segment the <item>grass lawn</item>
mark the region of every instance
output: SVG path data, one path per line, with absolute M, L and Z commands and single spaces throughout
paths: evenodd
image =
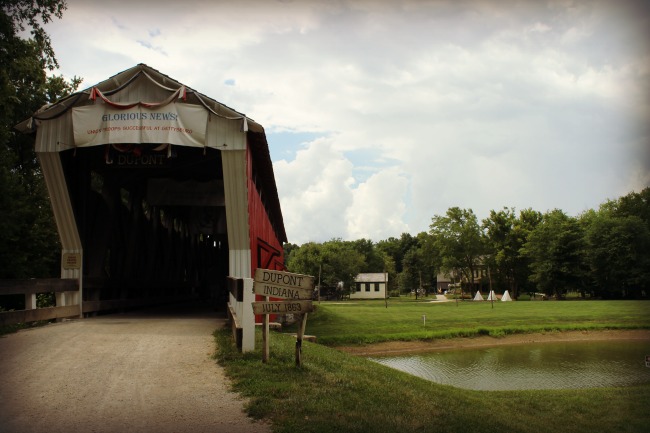
M 530 301 L 508 302 L 476 302 L 472 301 L 444 302 L 417 301 L 406 298 L 390 298 L 387 309 L 384 301 L 352 301 L 315 303 L 317 311 L 309 315 L 306 333 L 317 336 L 319 343 L 330 346 L 356 345 L 396 340 L 404 341 L 476 336 L 481 335 L 503 336 L 508 334 L 538 332 L 577 330 L 620 329 L 650 329 L 650 302 L 642 301 Z M 426 316 L 426 326 L 424 326 L 422 316 Z
M 274 432 L 463 432 L 535 433 L 541 431 L 568 432 L 647 432 L 650 425 L 650 384 L 631 387 L 542 391 L 472 391 L 436 384 L 320 344 L 303 343 L 303 367 L 294 366 L 295 338 L 272 331 L 269 363 L 261 363 L 261 332 L 257 336 L 256 351 L 242 355 L 234 349 L 229 329 L 215 331 L 218 349 L 216 357 L 232 381 L 234 389 L 249 399 L 247 410 L 252 417 L 270 419 Z M 390 300 L 386 309 L 383 301 L 323 303 L 309 317 L 306 331 L 331 345 L 409 339 L 425 339 L 479 334 L 502 335 L 512 332 L 534 332 L 540 330 L 650 328 L 649 303 L 620 301 L 532 302 L 495 303 L 493 310 L 489 303 L 437 303 L 415 302 L 403 300 Z M 427 328 L 422 327 L 422 314 L 427 315 Z

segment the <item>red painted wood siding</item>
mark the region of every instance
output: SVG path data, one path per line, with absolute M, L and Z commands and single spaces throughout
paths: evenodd
M 247 180 L 248 198 L 249 226 L 251 257 L 251 275 L 255 275 L 255 270 L 259 267 L 267 269 L 284 270 L 284 255 L 283 248 L 274 231 L 254 181 L 251 150 L 250 146 L 247 146 Z M 256 323 L 261 323 L 264 317 L 256 314 L 255 319 Z M 256 301 L 264 300 L 262 296 L 256 295 Z M 270 315 L 269 320 L 273 321 L 276 319 L 274 315 Z

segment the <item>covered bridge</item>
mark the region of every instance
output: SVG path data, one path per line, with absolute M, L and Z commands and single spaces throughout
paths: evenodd
M 283 246 L 286 236 L 268 145 L 263 127 L 244 115 L 144 64 L 140 64 L 43 108 L 16 127 L 23 132 L 35 134 L 35 148 L 49 192 L 62 247 L 61 278 L 79 280 L 80 291 L 60 294 L 57 303 L 83 305 L 83 313 L 137 303 L 153 303 L 163 299 L 209 298 L 224 307 L 227 299 L 225 289 L 227 278 L 250 278 L 256 268 L 283 269 Z

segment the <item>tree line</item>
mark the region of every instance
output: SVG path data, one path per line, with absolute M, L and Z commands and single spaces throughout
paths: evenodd
M 548 297 L 563 298 L 569 292 L 576 292 L 585 297 L 612 299 L 617 298 L 639 299 L 648 297 L 650 280 L 650 187 L 638 192 L 633 192 L 573 218 L 558 208 L 544 213 L 529 208 L 517 212 L 513 207 L 490 212 L 488 217 L 480 221 L 471 209 L 449 208 L 444 215 L 436 215 L 432 218 L 429 231 L 413 235 L 407 233 L 374 243 L 366 239 L 351 241 L 336 239 L 321 243 L 311 242 L 301 245 L 285 244 L 285 260 L 288 271 L 320 276 L 321 286 L 334 297 L 346 296 L 353 287 L 356 274 L 372 272 L 388 272 L 390 294 L 435 292 L 438 275 L 444 275 L 461 287 L 462 292 L 469 294 L 474 290 L 508 291 L 513 298 L 525 293 L 542 293 Z
M 59 272 L 60 247 L 46 188 L 34 149 L 34 137 L 16 132 L 14 126 L 28 118 L 41 107 L 75 91 L 82 80 L 76 77 L 69 81 L 60 76 L 49 75 L 58 65 L 49 37 L 43 26 L 54 19 L 60 19 L 67 4 L 62 0 L 50 0 L 37 2 L 22 0 L 4 0 L 0 9 L 0 111 L 0 278 L 25 278 L 57 276 Z

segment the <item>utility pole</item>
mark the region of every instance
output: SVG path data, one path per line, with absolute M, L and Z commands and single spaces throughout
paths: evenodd
M 387 276 L 386 270 L 384 268 L 384 279 L 385 301 L 385 306 L 387 309 L 388 305 L 388 301 L 387 303 L 388 295 Z
M 318 283 L 318 299 L 319 305 L 321 300 L 320 298 L 321 282 L 321 278 L 322 264 L 319 264 L 319 268 Z

